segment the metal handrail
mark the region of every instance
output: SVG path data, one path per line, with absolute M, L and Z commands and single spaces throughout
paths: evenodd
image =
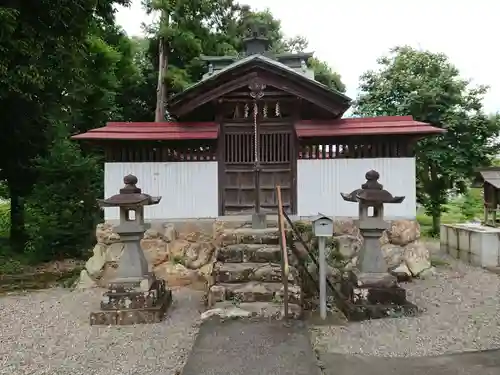
M 289 318 L 288 303 L 288 281 L 290 270 L 288 259 L 288 255 L 286 242 L 286 238 L 284 226 L 284 222 L 283 218 L 284 214 L 281 193 L 281 188 L 277 184 L 276 189 L 278 204 L 278 221 L 280 236 L 279 240 L 282 254 L 281 258 L 282 266 L 282 280 L 284 288 L 283 294 L 284 316 L 285 320 Z

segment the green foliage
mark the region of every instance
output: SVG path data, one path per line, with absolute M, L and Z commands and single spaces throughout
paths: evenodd
M 0 239 L 3 238 L 7 238 L 9 234 L 10 228 L 10 203 L 6 202 L 7 203 L 0 203 Z
M 0 140 L 0 180 L 7 181 L 11 203 L 11 223 L 10 238 L 12 249 L 19 253 L 23 252 L 26 239 L 24 203 L 38 177 L 38 173 L 34 160 L 45 155 L 51 142 L 51 129 L 54 121 L 66 121 L 69 115 L 79 111 L 73 105 L 75 96 L 82 81 L 100 72 L 87 69 L 88 43 L 97 27 L 114 22 L 114 4 L 128 4 L 129 0 L 103 0 L 96 5 L 95 0 L 81 0 L 69 1 L 27 0 L 23 2 L 9 2 L 0 9 L 0 121 L 2 133 Z M 93 93 L 86 91 L 82 102 L 88 97 L 94 100 Z
M 315 58 L 310 58 L 308 63 L 314 71 L 316 80 L 332 89 L 334 89 L 343 93 L 346 91 L 346 87 L 341 80 L 341 76 L 337 73 L 332 70 L 326 63 L 319 60 Z
M 433 219 L 432 231 L 438 233 L 441 214 L 446 208 L 450 193 L 465 193 L 475 167 L 490 165 L 492 157 L 498 152 L 498 141 L 496 137 L 500 131 L 500 122 L 497 116 L 488 117 L 483 113 L 482 100 L 487 88 L 483 86 L 471 87 L 468 81 L 461 78 L 458 71 L 445 55 L 416 50 L 409 47 L 396 47 L 390 54 L 379 59 L 379 70 L 366 72 L 361 78 L 361 93 L 356 104 L 356 114 L 365 116 L 398 115 L 412 115 L 415 120 L 422 121 L 447 130 L 445 134 L 426 138 L 418 142 L 416 147 L 417 165 L 417 192 L 418 200 Z
M 453 197 L 443 206 L 443 211 L 441 217 L 441 223 L 446 224 L 451 224 L 465 222 L 475 220 L 481 220 L 483 216 L 483 200 L 482 189 L 475 188 L 471 189 L 468 189 L 465 194 Z M 433 221 L 432 217 L 426 214 L 425 209 L 417 211 L 417 220 L 421 227 L 421 234 L 432 237 L 437 237 L 439 233 L 433 232 Z
M 69 257 L 77 257 L 82 255 L 82 249 L 89 248 L 94 239 L 92 234 L 99 219 L 99 211 L 96 201 L 101 191 L 100 186 L 102 179 L 102 174 L 98 160 L 93 156 L 84 156 L 79 149 L 77 144 L 69 140 L 67 130 L 59 123 L 59 129 L 50 148 L 47 156 L 37 160 L 39 176 L 28 202 L 33 219 L 29 222 L 30 249 L 39 260 L 48 260 Z
M 154 117 L 158 64 L 159 37 L 165 38 L 168 54 L 168 67 L 165 78 L 169 94 L 178 93 L 201 78 L 206 68 L 199 55 L 235 55 L 243 51 L 242 39 L 247 33 L 249 27 L 257 23 L 265 26 L 275 52 L 304 52 L 308 41 L 301 37 L 285 38 L 280 23 L 269 11 L 257 12 L 232 0 L 174 0 L 144 1 L 147 9 L 163 9 L 165 14 L 158 23 L 149 25 L 149 38 L 129 38 L 114 21 L 115 4 L 128 5 L 130 0 L 83 0 L 55 2 L 29 0 L 21 5 L 0 8 L 0 111 L 2 135 L 0 139 L 0 198 L 10 199 L 11 204 L 0 204 L 0 262 L 13 269 L 26 262 L 82 256 L 94 239 L 94 228 L 99 216 L 95 198 L 102 195 L 102 164 L 96 150 L 84 144 L 80 146 L 69 140 L 70 135 L 102 126 L 108 121 L 151 121 Z M 342 91 L 343 85 L 338 75 L 321 62 L 314 59 L 311 63 L 320 82 Z
M 8 199 L 9 196 L 8 192 L 8 188 L 7 184 L 3 181 L 0 181 L 0 200 L 3 199 Z
M 24 266 L 19 260 L 2 257 L 0 257 L 0 275 L 11 274 L 16 274 L 20 273 L 24 270 Z
M 460 209 L 465 220 L 472 220 L 482 216 L 484 207 L 482 189 L 469 189 L 463 200 L 460 205 Z
M 193 0 L 146 0 L 146 7 L 150 10 L 162 10 L 166 13 L 157 24 L 151 25 L 148 29 L 150 34 L 148 54 L 153 68 L 157 70 L 158 64 L 159 36 L 163 37 L 168 48 L 168 66 L 165 78 L 167 90 L 170 95 L 180 92 L 188 86 L 200 80 L 205 72 L 205 64 L 199 59 L 200 55 L 218 56 L 227 55 L 233 56 L 244 52 L 242 40 L 247 36 L 252 26 L 258 25 L 264 28 L 271 44 L 270 48 L 274 53 L 295 52 L 305 52 L 308 45 L 307 40 L 301 36 L 286 38 L 281 28 L 281 21 L 275 18 L 269 10 L 259 11 L 253 11 L 250 6 L 239 4 L 232 0 L 210 0 L 201 3 Z M 315 72 L 317 80 L 331 88 L 344 92 L 345 87 L 341 80 L 340 75 L 334 72 L 327 64 L 316 59 L 311 59 L 310 64 Z M 150 87 L 156 87 L 156 82 L 152 81 Z

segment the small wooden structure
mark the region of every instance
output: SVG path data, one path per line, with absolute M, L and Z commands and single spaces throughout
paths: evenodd
M 483 188 L 484 204 L 484 215 L 483 224 L 489 226 L 498 227 L 497 217 L 497 213 L 499 209 L 500 199 L 500 167 L 484 167 L 476 170 L 476 174 L 473 181 L 472 187 L 477 188 Z

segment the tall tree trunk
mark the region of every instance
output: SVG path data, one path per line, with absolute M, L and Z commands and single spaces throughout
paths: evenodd
M 14 184 L 9 183 L 9 191 L 11 208 L 10 209 L 10 219 L 11 223 L 10 232 L 10 245 L 12 250 L 17 253 L 22 253 L 24 250 L 26 241 L 25 220 L 24 200 L 19 191 L 15 188 Z
M 164 39 L 165 38 L 161 37 L 159 43 L 159 65 L 158 78 L 156 98 L 155 122 L 160 122 L 164 120 L 165 116 L 165 89 L 164 78 L 167 66 L 167 60 L 165 56 L 165 44 Z
M 168 55 L 167 50 L 166 41 L 164 37 L 160 37 L 159 42 L 159 65 L 156 101 L 155 122 L 160 122 L 165 120 L 166 104 L 166 94 L 165 75 L 167 71 L 168 65 Z M 169 23 L 169 14 L 166 10 L 162 10 L 161 17 L 161 23 L 164 27 L 168 27 Z
M 162 93 L 163 113 L 163 118 L 165 118 L 167 103 L 167 86 L 165 83 L 165 77 L 168 67 L 168 54 L 166 51 L 167 47 L 164 42 L 163 53 L 163 63 L 164 65 L 162 71 L 163 69 L 163 79 L 162 84 L 163 82 L 161 93 Z
M 432 233 L 430 233 L 434 236 L 437 236 L 440 232 L 441 216 L 441 212 L 434 212 L 432 216 Z

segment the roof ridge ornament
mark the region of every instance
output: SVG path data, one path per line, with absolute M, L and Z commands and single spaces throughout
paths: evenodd
M 264 95 L 264 91 L 266 88 L 266 84 L 261 80 L 257 78 L 255 78 L 249 82 L 248 87 L 250 91 L 250 96 L 256 101 L 261 99 Z
M 245 55 L 248 56 L 258 54 L 264 54 L 268 51 L 271 44 L 270 40 L 267 36 L 267 27 L 259 22 L 253 24 L 249 27 L 247 32 L 247 36 L 242 40 L 245 51 Z

